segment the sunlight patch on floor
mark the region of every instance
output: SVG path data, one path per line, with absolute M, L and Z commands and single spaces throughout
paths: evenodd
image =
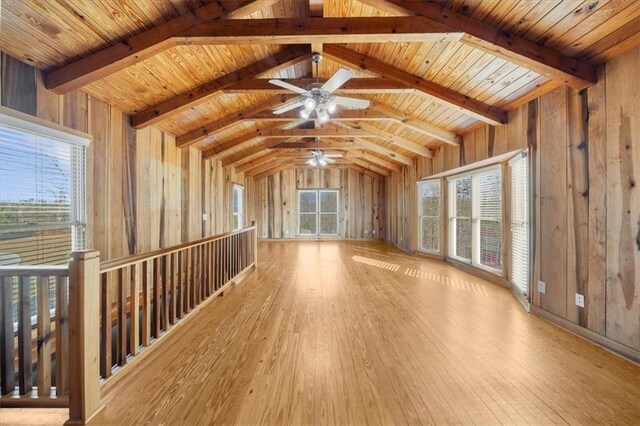
M 482 284 L 445 276 L 433 273 L 410 268 L 407 268 L 404 273 L 405 275 L 416 278 L 426 279 L 437 282 L 452 288 L 480 294 L 488 295 L 486 287 Z
M 352 256 L 352 260 L 361 263 L 395 272 L 400 269 L 400 265 L 395 264 L 374 259 L 366 257 L 356 255 Z

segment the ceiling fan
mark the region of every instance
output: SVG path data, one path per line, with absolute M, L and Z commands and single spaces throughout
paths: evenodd
M 319 147 L 311 151 L 311 158 L 305 162 L 314 167 L 321 166 L 325 166 L 336 162 L 333 158 L 337 158 L 342 157 L 342 154 L 325 154 Z M 319 145 L 319 138 L 315 138 L 318 145 Z
M 273 114 L 280 114 L 301 107 L 300 113 L 301 117 L 308 119 L 314 111 L 320 123 L 326 123 L 329 119 L 331 114 L 335 112 L 338 105 L 360 109 L 368 108 L 370 104 L 370 100 L 336 96 L 331 94 L 343 85 L 355 75 L 349 70 L 341 68 L 328 80 L 323 85 L 318 82 L 312 84 L 307 88 L 301 88 L 281 80 L 275 79 L 268 80 L 270 83 L 302 95 L 292 102 L 277 109 L 273 110 Z M 322 59 L 321 54 L 315 53 L 312 57 L 312 61 L 318 66 Z

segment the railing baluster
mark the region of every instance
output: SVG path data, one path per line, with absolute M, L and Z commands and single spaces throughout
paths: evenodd
M 177 314 L 177 318 L 182 318 L 183 312 L 184 286 L 184 278 L 185 274 L 184 270 L 184 250 L 182 250 L 177 253 L 178 270 L 177 287 L 177 297 L 176 304 Z
M 13 304 L 13 282 L 14 280 L 12 276 L 4 276 L 2 282 L 2 288 L 0 292 L 0 307 L 2 310 L 0 317 L 0 365 L 2 373 L 0 390 L 3 395 L 7 394 L 15 390 L 14 346 Z
M 49 293 L 49 277 L 40 275 L 37 279 L 37 352 L 38 357 L 37 364 L 37 384 L 38 396 L 49 396 L 51 393 L 51 325 L 49 304 L 50 300 Z
M 20 395 L 24 395 L 32 390 L 32 372 L 31 339 L 31 317 L 30 310 L 31 302 L 30 297 L 31 277 L 21 277 L 19 291 L 20 296 L 18 307 L 18 340 L 19 362 L 18 374 L 19 380 L 19 391 Z
M 120 367 L 126 364 L 127 350 L 127 318 L 126 301 L 127 303 L 126 291 L 128 286 L 127 277 L 129 272 L 128 267 L 119 268 L 117 275 L 117 351 L 117 363 Z
M 169 305 L 168 294 L 170 279 L 171 269 L 168 256 L 161 256 L 162 270 L 162 278 L 161 282 L 162 286 L 162 328 L 165 331 L 167 331 L 169 327 Z
M 55 355 L 56 363 L 56 395 L 60 396 L 68 394 L 69 386 L 68 380 L 69 364 L 69 348 L 68 317 L 69 313 L 68 308 L 68 277 L 56 277 L 56 312 L 55 316 L 56 346 L 56 351 Z
M 154 268 L 154 272 L 152 284 L 153 298 L 152 332 L 152 338 L 158 338 L 160 334 L 160 317 L 161 311 L 160 300 L 161 296 L 160 292 L 161 272 L 161 263 L 159 258 L 155 258 L 153 261 Z
M 177 262 L 178 254 L 173 252 L 170 256 L 171 270 L 171 277 L 170 284 L 171 292 L 170 299 L 171 297 L 170 312 L 170 324 L 175 324 L 176 320 L 176 308 L 177 304 L 176 300 L 177 290 L 178 275 Z
M 152 259 L 143 263 L 143 300 L 142 323 L 142 345 L 146 347 L 150 346 L 151 332 L 151 298 L 152 276 Z
M 103 273 L 100 278 L 101 286 L 101 301 L 100 305 L 101 317 L 101 331 L 100 335 L 101 341 L 102 354 L 100 358 L 100 372 L 102 377 L 106 379 L 111 375 L 112 363 L 111 364 L 112 350 L 112 331 L 111 308 L 111 299 L 108 279 L 109 273 Z
M 136 356 L 139 352 L 139 315 L 140 293 L 140 289 L 141 263 L 136 263 L 131 267 L 130 276 L 130 309 L 129 332 L 129 343 L 131 356 Z

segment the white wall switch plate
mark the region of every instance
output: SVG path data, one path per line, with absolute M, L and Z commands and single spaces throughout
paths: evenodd
M 542 281 L 539 281 L 538 284 L 538 291 L 541 293 L 546 293 L 546 283 Z
M 202 216 L 202 220 L 204 221 L 208 220 L 208 214 L 206 213 L 205 212 Z
M 584 308 L 585 306 L 585 299 L 584 295 L 575 293 L 575 304 L 580 307 Z

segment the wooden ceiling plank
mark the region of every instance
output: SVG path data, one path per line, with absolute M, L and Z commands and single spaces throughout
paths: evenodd
M 46 74 L 44 78 L 47 89 L 62 94 L 79 88 L 148 58 L 162 51 L 176 45 L 173 37 L 197 25 L 219 18 L 237 18 L 249 15 L 274 3 L 279 0 L 237 0 L 230 3 L 213 2 L 201 7 L 190 13 L 180 16 L 120 42 L 84 57 L 74 62 L 57 68 Z
M 254 77 L 267 71 L 283 69 L 304 59 L 308 58 L 310 54 L 308 46 L 301 45 L 290 47 L 265 59 L 246 66 L 190 91 L 168 99 L 144 111 L 134 114 L 131 119 L 132 126 L 137 129 L 143 128 L 156 123 L 168 117 L 204 101 L 225 88 L 241 80 Z
M 468 115 L 493 125 L 498 125 L 507 123 L 507 115 L 505 111 L 470 98 L 462 94 L 416 76 L 378 60 L 348 49 L 343 46 L 334 44 L 327 44 L 324 48 L 325 56 L 346 66 L 372 71 L 384 77 L 390 78 L 412 87 L 454 108 L 464 110 Z
M 246 163 L 250 161 L 254 161 L 267 154 L 274 151 L 272 149 L 268 148 L 258 145 L 249 154 L 245 151 L 230 155 L 226 157 L 221 160 L 223 167 L 232 166 L 236 167 Z
M 359 147 L 353 142 L 343 141 L 338 141 L 322 140 L 319 142 L 312 141 L 306 142 L 292 142 L 280 143 L 272 147 L 272 149 L 282 150 L 287 149 L 351 149 Z
M 360 0 L 374 7 L 394 7 L 398 13 L 402 13 L 402 9 L 416 15 L 422 16 L 448 27 L 449 31 L 463 33 L 462 42 L 509 61 L 535 72 L 553 79 L 559 80 L 577 89 L 582 89 L 596 82 L 595 68 L 585 62 L 565 56 L 560 53 L 508 32 L 499 29 L 494 26 L 479 21 L 434 3 L 403 0 Z
M 186 44 L 191 45 L 196 44 L 209 45 L 222 44 L 226 45 L 249 44 L 299 44 L 301 39 L 308 43 L 355 43 L 424 42 L 458 41 L 463 34 L 450 32 L 448 26 L 439 24 L 420 16 L 403 17 L 296 18 L 256 19 L 246 20 L 240 25 L 230 20 L 219 20 L 206 22 L 185 31 L 174 38 L 177 45 Z
M 413 141 L 403 138 L 385 130 L 379 128 L 379 127 L 363 122 L 356 122 L 355 125 L 373 135 L 400 147 L 423 157 L 432 158 L 433 154 L 432 150 Z
M 273 156 L 269 155 L 267 160 L 263 161 L 258 164 L 248 168 L 243 168 L 244 172 L 250 175 L 261 173 L 273 167 L 274 165 L 283 164 L 291 161 L 291 159 L 285 158 L 281 158 L 277 157 L 277 153 Z
M 237 166 L 235 168 L 237 172 L 243 172 L 245 171 L 272 161 L 272 159 L 278 157 L 279 153 L 275 151 L 271 151 L 266 154 L 261 156 L 260 157 Z
M 461 142 L 461 137 L 453 132 L 448 131 L 437 126 L 431 124 L 411 117 L 385 105 L 380 103 L 375 103 L 371 105 L 371 110 L 378 111 L 412 129 L 433 138 L 451 145 L 459 146 Z
M 379 174 L 385 176 L 390 176 L 390 171 L 377 165 L 358 158 L 348 157 L 354 164 L 363 168 Z
M 353 160 L 358 160 L 367 162 L 386 169 L 390 171 L 394 171 L 399 172 L 403 168 L 397 164 L 382 158 L 376 156 L 368 152 L 364 148 L 359 150 L 350 150 L 345 153 L 345 158 Z
M 273 174 L 278 173 L 283 170 L 284 170 L 290 167 L 287 165 L 281 164 L 277 164 L 271 169 L 259 174 L 253 175 L 247 175 L 251 177 L 256 181 L 261 180 Z
M 402 93 L 411 93 L 416 90 L 394 80 L 386 78 L 352 78 L 341 87 L 333 93 L 338 94 L 359 94 Z M 254 92 L 280 94 L 288 94 L 292 92 L 281 87 L 269 83 L 269 79 L 256 79 L 243 80 L 235 84 L 224 90 L 225 93 L 239 93 Z M 315 78 L 300 78 L 298 79 L 280 79 L 284 81 L 299 87 L 305 88 L 317 82 Z M 327 79 L 320 79 L 319 82 L 324 83 Z
M 230 115 L 223 117 L 176 138 L 176 147 L 183 148 L 192 145 L 210 136 L 214 133 L 222 131 L 240 122 L 251 118 L 266 110 L 277 106 L 287 102 L 298 95 L 282 95 L 276 96 L 245 109 L 236 112 Z M 291 121 L 293 118 L 287 120 Z

